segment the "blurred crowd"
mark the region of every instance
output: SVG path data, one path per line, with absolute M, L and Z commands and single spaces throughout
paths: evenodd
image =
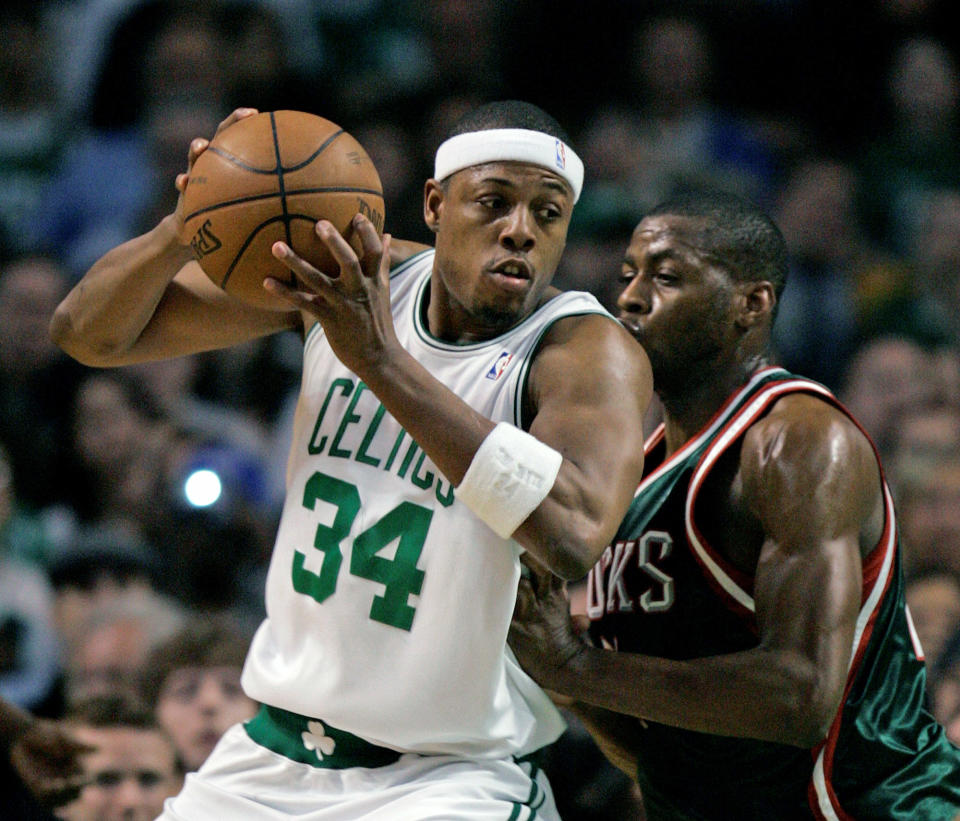
M 201 356 L 107 371 L 83 368 L 50 344 L 46 328 L 55 306 L 95 259 L 172 210 L 190 138 L 210 135 L 232 108 L 300 109 L 335 120 L 360 140 L 381 172 L 387 209 L 386 230 L 399 237 L 430 242 L 421 215 L 421 192 L 441 136 L 460 113 L 488 99 L 518 98 L 541 104 L 566 126 L 587 171 L 557 284 L 591 291 L 614 309 L 621 254 L 642 211 L 673 192 L 717 187 L 747 196 L 765 207 L 785 232 L 793 264 L 774 333 L 780 363 L 835 390 L 878 445 L 898 505 L 911 612 L 928 664 L 930 708 L 960 744 L 960 27 L 950 24 L 951 0 L 681 0 L 669 3 L 616 0 L 209 0 L 6 0 L 0 7 L 0 216 L 0 696 L 45 717 L 76 717 L 96 739 L 109 729 L 158 734 L 153 777 L 137 780 L 145 802 L 176 791 L 181 772 L 197 767 L 225 727 L 257 709 L 238 689 L 244 648 L 261 617 L 263 581 L 283 493 L 286 451 L 300 366 L 301 341 L 292 334 Z M 562 813 L 581 820 L 643 817 L 628 780 L 607 766 L 575 723 L 547 760 Z M 105 776 L 62 817 L 85 818 L 82 802 L 107 800 L 113 788 Z

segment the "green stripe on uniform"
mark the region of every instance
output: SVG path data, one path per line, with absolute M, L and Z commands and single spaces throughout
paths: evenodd
M 343 769 L 354 767 L 381 767 L 396 762 L 402 754 L 397 751 L 377 746 L 347 732 L 333 727 L 318 719 L 313 719 L 276 708 L 264 705 L 255 717 L 243 724 L 248 736 L 256 743 L 291 760 L 319 768 Z

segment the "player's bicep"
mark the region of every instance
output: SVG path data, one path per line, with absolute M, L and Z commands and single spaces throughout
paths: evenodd
M 836 412 L 801 406 L 795 414 L 773 414 L 747 436 L 741 457 L 744 503 L 758 518 L 765 537 L 755 577 L 754 594 L 760 645 L 790 659 L 805 697 L 822 720 L 829 720 L 839 703 L 849 660 L 862 591 L 861 528 L 870 511 L 872 479 L 867 454 L 868 444 L 852 426 Z
M 565 460 L 551 496 L 616 527 L 638 483 L 643 462 L 643 418 L 652 396 L 652 380 L 646 353 L 621 327 L 604 318 L 590 316 L 563 330 L 546 343 L 538 355 L 530 381 L 531 402 L 535 406 L 529 432 L 561 453 Z

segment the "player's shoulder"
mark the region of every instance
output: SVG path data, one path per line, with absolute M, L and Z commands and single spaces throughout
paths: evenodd
M 550 325 L 539 343 L 531 369 L 531 381 L 537 384 L 555 381 L 578 386 L 585 392 L 601 390 L 617 392 L 623 402 L 628 395 L 646 406 L 652 394 L 652 370 L 645 350 L 610 313 L 585 312 L 563 315 Z
M 583 351 L 599 358 L 617 353 L 646 359 L 645 353 L 640 345 L 618 321 L 596 303 L 595 310 L 590 302 L 573 300 L 568 296 L 577 292 L 563 292 L 568 298 L 552 301 L 558 310 L 558 315 L 551 322 L 544 335 L 541 348 L 550 347 L 574 352 Z M 562 305 L 565 300 L 568 304 Z
M 410 261 L 415 257 L 424 253 L 424 252 L 433 250 L 432 246 L 408 240 L 391 238 L 389 249 L 391 270 Z
M 867 437 L 848 414 L 824 398 L 810 393 L 796 392 L 780 397 L 765 415 L 752 424 L 745 435 L 741 455 L 741 464 L 745 469 L 761 471 L 787 466 L 817 470 L 844 460 L 853 462 L 866 457 L 873 458 L 873 448 Z

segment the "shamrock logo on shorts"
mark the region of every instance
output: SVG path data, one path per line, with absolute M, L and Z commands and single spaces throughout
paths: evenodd
M 334 739 L 326 736 L 324 725 L 319 721 L 308 721 L 307 730 L 301 734 L 302 742 L 307 749 L 315 752 L 319 760 L 323 760 L 324 755 L 330 756 L 334 751 L 336 743 Z

